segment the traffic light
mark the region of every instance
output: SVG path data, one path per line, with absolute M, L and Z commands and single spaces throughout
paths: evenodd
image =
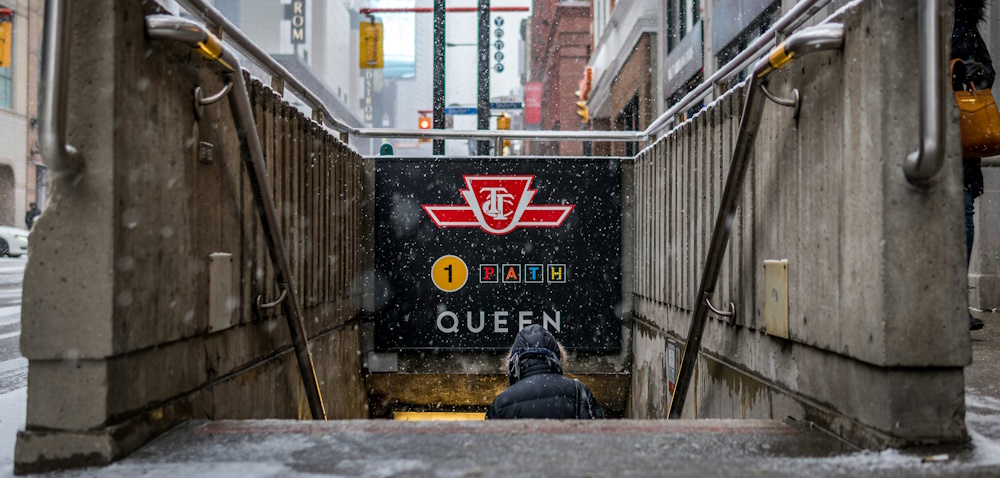
M 503 113 L 497 117 L 497 130 L 511 130 L 511 117 L 507 113 Z M 510 140 L 504 139 L 502 142 L 502 152 L 496 153 L 504 156 L 508 156 L 510 149 Z
M 422 130 L 430 130 L 432 127 L 432 121 L 431 117 L 425 116 L 420 116 L 418 119 L 418 128 Z M 431 142 L 431 140 L 426 138 L 421 138 L 417 141 L 420 143 L 424 143 Z
M 576 104 L 578 108 L 577 113 L 581 118 L 582 123 L 589 123 L 589 108 L 586 103 L 588 99 L 591 90 L 593 70 L 590 66 L 584 69 L 584 76 L 579 83 L 579 89 L 575 93 L 579 100 Z
M 577 113 L 581 118 L 582 123 L 589 123 L 589 109 L 585 101 L 581 101 L 575 102 L 578 108 Z
M 511 130 L 511 117 L 505 113 L 497 117 L 497 130 Z

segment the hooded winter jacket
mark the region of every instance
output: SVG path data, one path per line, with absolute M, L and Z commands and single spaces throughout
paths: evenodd
M 493 400 L 486 414 L 486 419 L 542 418 L 561 419 L 586 418 L 604 418 L 604 411 L 586 386 L 579 382 L 563 376 L 560 349 L 554 336 L 536 323 L 520 331 L 516 337 L 509 359 L 508 370 L 510 386 Z
M 956 0 L 954 24 L 951 40 L 951 58 L 975 63 L 971 68 L 957 67 L 953 73 L 953 88 L 958 88 L 970 82 L 975 83 L 977 88 L 991 88 L 995 77 L 995 72 L 990 55 L 978 29 L 978 24 L 985 19 L 986 0 Z M 963 158 L 963 171 L 964 189 L 977 198 L 983 191 L 983 181 L 980 158 Z

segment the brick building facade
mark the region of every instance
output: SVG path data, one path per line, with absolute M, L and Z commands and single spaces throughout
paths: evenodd
M 530 81 L 542 82 L 542 130 L 581 131 L 583 125 L 577 113 L 575 90 L 588 61 L 592 46 L 591 32 L 591 1 L 544 0 L 534 0 L 533 5 L 531 23 Z M 541 142 L 529 143 L 526 153 L 542 155 L 581 155 L 584 149 L 579 141 Z

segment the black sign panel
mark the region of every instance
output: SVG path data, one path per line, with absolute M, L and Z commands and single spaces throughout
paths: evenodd
M 375 349 L 380 350 L 450 350 L 459 351 L 508 350 L 520 328 L 537 323 L 552 332 L 567 349 L 610 353 L 621 349 L 621 227 L 620 166 L 618 160 L 557 158 L 535 159 L 470 158 L 457 160 L 415 159 L 376 159 Z

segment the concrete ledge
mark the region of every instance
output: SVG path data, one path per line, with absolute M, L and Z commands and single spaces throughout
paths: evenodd
M 752 344 L 743 335 L 757 332 L 735 332 L 728 326 L 711 323 L 706 328 L 704 345 L 688 396 L 683 418 L 808 419 L 859 446 L 871 449 L 965 443 L 969 440 L 964 421 L 963 371 L 961 367 L 878 367 L 859 360 L 784 340 L 771 339 Z M 633 385 L 632 416 L 650 418 L 665 417 L 670 398 L 661 403 L 652 398 L 666 391 L 647 390 L 641 385 Z M 640 377 L 649 377 L 649 383 L 667 383 L 669 366 L 667 356 L 636 356 L 634 376 L 641 382 Z M 682 350 L 685 343 L 675 334 L 667 333 L 640 317 L 634 320 L 636 343 L 648 346 L 671 339 Z
M 208 418 L 229 419 L 266 418 L 309 419 L 293 349 L 287 348 L 253 365 L 218 378 L 182 395 L 151 403 L 139 411 L 116 417 L 114 424 L 83 430 L 55 430 L 34 426 L 29 422 L 28 429 L 19 433 L 15 450 L 15 473 L 21 474 L 108 464 L 132 452 L 164 432 L 187 420 Z M 328 413 L 332 418 L 367 418 L 366 400 L 360 378 L 356 371 L 360 369 L 359 359 L 351 360 L 357 349 L 346 346 L 357 343 L 357 330 L 353 326 L 331 331 L 311 339 L 310 343 Z M 356 375 L 353 386 L 349 376 Z

